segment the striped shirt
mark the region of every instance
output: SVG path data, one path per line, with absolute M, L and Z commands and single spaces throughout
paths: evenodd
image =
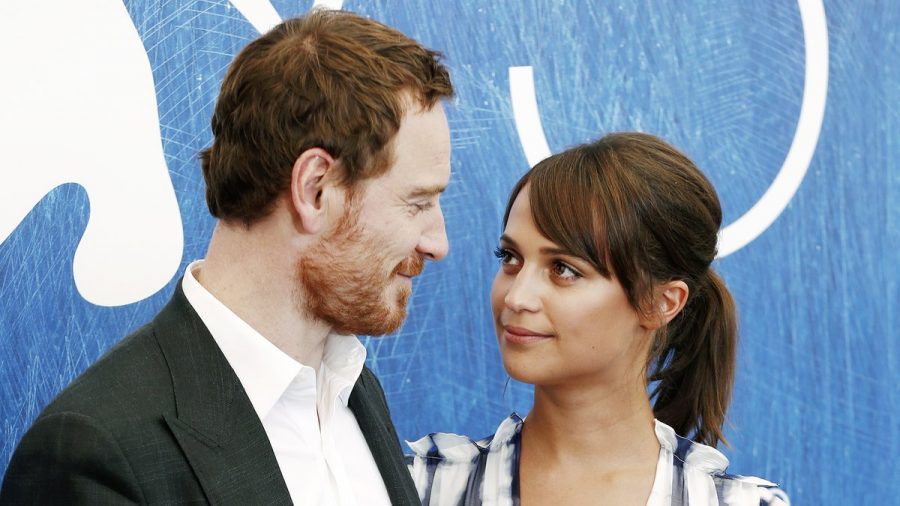
M 518 506 L 518 460 L 523 420 L 515 412 L 501 423 L 494 435 L 478 441 L 457 434 L 435 433 L 409 444 L 414 454 L 406 458 L 423 506 L 466 506 L 471 505 Z M 789 506 L 789 498 L 775 484 L 759 478 L 726 474 L 728 459 L 716 449 L 678 436 L 672 428 L 657 420 L 655 424 L 655 431 L 660 444 L 660 452 L 653 486 L 647 504 L 651 506 L 703 506 L 710 505 L 733 506 Z

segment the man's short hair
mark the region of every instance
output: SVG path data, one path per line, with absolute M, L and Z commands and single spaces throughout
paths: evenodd
M 447 68 L 440 63 L 441 53 L 426 48 L 397 30 L 350 12 L 315 9 L 305 16 L 284 21 L 243 49 L 227 71 L 212 119 L 213 145 L 200 154 L 210 214 L 225 221 L 239 221 L 248 226 L 271 213 L 277 196 L 288 188 L 294 161 L 305 149 L 321 147 L 338 160 L 342 184 L 351 186 L 358 181 L 384 174 L 393 162 L 390 142 L 399 129 L 402 116 L 411 104 L 430 110 L 439 99 L 454 95 Z

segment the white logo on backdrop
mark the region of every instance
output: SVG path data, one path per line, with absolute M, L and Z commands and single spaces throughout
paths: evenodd
M 136 302 L 153 294 L 173 277 L 182 258 L 183 240 L 181 217 L 163 152 L 154 84 L 150 63 L 138 33 L 121 0 L 92 0 L 80 3 L 67 0 L 0 2 L 0 57 L 5 71 L 0 83 L 0 109 L 3 115 L 0 129 L 0 165 L 4 182 L 0 186 L 0 242 L 4 241 L 47 193 L 63 183 L 77 183 L 85 189 L 90 203 L 90 217 L 74 256 L 73 276 L 77 288 L 85 299 L 97 305 L 114 306 Z M 67 220 L 67 216 L 54 216 L 54 221 Z
M 78 291 L 87 301 L 102 306 L 119 306 L 142 300 L 162 288 L 175 275 L 183 255 L 183 232 L 180 212 L 164 156 L 153 77 L 150 62 L 136 28 L 121 0 L 91 0 L 87 2 L 21 0 L 0 2 L 0 58 L 6 70 L 0 84 L 0 108 L 4 114 L 0 129 L 0 165 L 5 183 L 0 186 L 0 243 L 4 242 L 43 197 L 62 183 L 81 184 L 89 197 L 90 217 L 73 259 L 73 276 Z M 233 0 L 233 5 L 262 33 L 282 20 L 269 1 Z M 341 1 L 318 1 L 313 5 L 340 9 Z
M 778 174 L 760 200 L 738 219 L 720 230 L 718 245 L 718 257 L 724 257 L 747 245 L 765 231 L 781 214 L 797 191 L 806 173 L 817 145 L 825 109 L 828 79 L 828 42 L 827 23 L 824 7 L 821 0 L 800 0 L 799 5 L 804 34 L 805 50 L 805 77 L 803 97 L 798 124 L 790 149 Z M 514 118 L 519 138 L 529 167 L 552 155 L 541 122 L 534 85 L 533 70 L 531 66 L 509 67 L 510 92 Z

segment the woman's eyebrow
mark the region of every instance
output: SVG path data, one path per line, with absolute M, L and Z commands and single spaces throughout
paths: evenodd
M 539 249 L 539 253 L 549 256 L 556 255 L 560 255 L 578 258 L 577 255 L 572 254 L 570 251 L 561 248 L 555 247 L 543 247 Z M 500 243 L 506 243 L 513 247 L 518 247 L 517 243 L 507 234 L 502 234 L 500 237 Z
M 573 254 L 570 251 L 559 248 L 549 247 L 543 247 L 538 251 L 542 254 L 547 255 L 559 255 L 575 257 L 577 256 Z
M 519 246 L 517 244 L 511 237 L 504 233 L 500 236 L 499 240 L 500 242 L 509 244 L 511 246 L 515 247 Z

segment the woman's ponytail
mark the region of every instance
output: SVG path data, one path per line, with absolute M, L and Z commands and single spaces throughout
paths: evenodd
M 737 342 L 737 327 L 735 303 L 723 280 L 709 268 L 697 281 L 684 309 L 659 335 L 650 382 L 655 383 L 651 396 L 654 400 L 654 413 L 657 419 L 674 428 L 677 433 L 692 436 L 693 440 L 712 446 L 721 441 L 727 445 L 722 429 L 732 390 Z

